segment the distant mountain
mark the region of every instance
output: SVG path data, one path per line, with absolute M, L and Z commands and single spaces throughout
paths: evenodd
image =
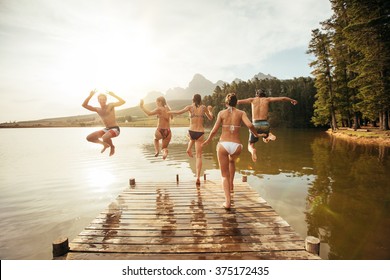
M 194 76 L 186 88 L 176 87 L 171 88 L 167 90 L 165 94 L 161 92 L 155 91 L 150 92 L 146 95 L 144 99 L 145 103 L 149 103 L 154 102 L 156 98 L 160 96 L 164 96 L 168 101 L 173 100 L 191 100 L 194 94 L 199 93 L 203 97 L 207 95 L 212 95 L 217 85 L 221 87 L 225 84 L 227 84 L 227 82 L 220 80 L 214 83 L 207 79 L 201 74 L 195 74 Z M 256 78 L 260 80 L 267 79 L 275 79 L 277 78 L 270 75 L 266 75 L 260 72 L 251 79 L 253 82 Z M 238 83 L 243 80 L 236 78 L 234 82 Z
M 156 98 L 160 97 L 158 96 L 163 96 L 164 94 L 158 91 L 151 91 L 153 92 L 149 92 L 143 99 L 145 103 L 150 103 L 155 102 Z
M 192 80 L 191 80 L 186 88 L 176 87 L 168 89 L 165 94 L 161 92 L 154 91 L 147 94 L 144 99 L 146 103 L 150 102 L 154 102 L 158 96 L 164 96 L 168 100 L 191 100 L 194 94 L 199 93 L 203 97 L 207 95 L 212 95 L 216 87 L 217 86 L 221 86 L 227 82 L 219 80 L 216 84 L 210 81 L 200 74 L 195 74 Z
M 274 77 L 268 74 L 266 75 L 260 72 L 254 76 L 251 80 L 252 81 L 253 81 L 257 78 L 258 80 L 271 79 L 276 79 L 276 77 Z
M 204 77 L 200 74 L 195 74 L 192 80 L 189 82 L 188 87 L 184 89 L 179 87 L 169 89 L 166 93 L 166 98 L 169 100 L 186 99 L 191 100 L 193 95 L 197 93 L 203 97 L 207 95 L 212 95 L 217 85 L 220 85 L 224 83 L 223 81 L 219 81 L 218 83 L 214 83 Z
M 154 91 L 150 92 L 144 97 L 145 103 L 154 102 L 158 96 L 164 96 L 168 101 L 173 100 L 191 100 L 193 95 L 196 93 L 198 93 L 203 97 L 207 95 L 212 95 L 216 87 L 219 86 L 221 87 L 225 84 L 227 84 L 227 82 L 220 80 L 218 82 L 214 83 L 204 77 L 200 74 L 195 74 L 194 76 L 186 88 L 176 87 L 171 88 L 167 90 L 165 94 L 158 91 Z M 260 72 L 252 77 L 253 82 L 256 78 L 260 80 L 269 79 L 277 79 L 270 75 L 266 75 Z M 238 83 L 243 80 L 236 78 L 234 82 Z
M 252 79 L 250 79 L 252 82 L 255 81 L 256 77 L 258 80 L 273 79 L 277 79 L 277 78 L 272 76 L 268 74 L 267 75 L 260 72 L 258 74 L 254 75 Z M 237 78 L 232 82 L 238 83 L 244 81 L 241 79 Z

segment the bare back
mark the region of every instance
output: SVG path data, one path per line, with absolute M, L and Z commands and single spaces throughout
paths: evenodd
M 171 114 L 168 113 L 169 109 L 166 107 L 158 107 L 157 110 L 157 114 L 158 122 L 157 127 L 165 129 L 170 128 L 170 122 Z
M 252 115 L 252 121 L 259 120 L 266 120 L 268 119 L 268 115 L 269 109 L 270 98 L 266 97 L 256 97 L 255 99 L 254 97 L 251 103 Z
M 233 108 L 231 112 L 230 109 L 226 109 L 220 112 L 219 116 L 221 120 L 222 132 L 220 137 L 220 141 L 226 141 L 231 142 L 240 143 L 239 132 L 244 112 L 240 110 Z
M 190 125 L 189 129 L 193 131 L 202 132 L 204 132 L 204 116 L 206 109 L 207 108 L 203 105 L 197 107 L 194 105 L 193 105 L 189 107 Z

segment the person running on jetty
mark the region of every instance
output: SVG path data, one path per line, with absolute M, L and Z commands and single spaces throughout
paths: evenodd
M 172 135 L 170 128 L 170 119 L 173 118 L 173 115 L 169 113 L 170 109 L 164 97 L 161 96 L 156 99 L 156 108 L 152 111 L 150 111 L 144 107 L 144 102 L 142 99 L 140 102 L 140 107 L 146 115 L 151 116 L 156 115 L 158 120 L 157 127 L 154 140 L 155 156 L 156 158 L 160 153 L 159 144 L 160 140 L 162 140 L 161 149 L 163 153 L 163 159 L 165 160 L 168 155 L 168 146 L 170 142 Z
M 295 100 L 288 97 L 266 97 L 265 90 L 261 89 L 256 90 L 255 97 L 246 99 L 238 100 L 237 104 L 251 104 L 252 118 L 252 122 L 256 129 L 258 134 L 263 136 L 263 142 L 267 143 L 272 140 L 272 141 L 276 140 L 276 136 L 270 132 L 270 125 L 268 121 L 268 117 L 269 107 L 270 103 L 275 102 L 291 102 L 291 104 L 296 105 L 298 102 Z M 257 156 L 256 151 L 255 144 L 260 139 L 251 133 L 249 133 L 249 138 L 248 151 L 251 153 L 253 162 L 257 162 Z
M 222 132 L 217 147 L 217 156 L 221 171 L 222 183 L 225 196 L 225 201 L 222 206 L 226 209 L 230 209 L 231 205 L 231 193 L 234 189 L 234 185 L 233 185 L 235 173 L 235 161 L 241 153 L 243 147 L 240 141 L 240 137 L 239 132 L 242 122 L 248 127 L 253 134 L 257 137 L 257 132 L 254 126 L 249 119 L 244 111 L 236 109 L 237 98 L 235 93 L 230 93 L 225 97 L 225 102 L 227 109 L 220 111 L 218 114 L 216 122 L 206 141 L 201 145 L 203 146 L 208 144 L 217 133 L 221 125 L 222 127 Z
M 180 110 L 176 111 L 171 111 L 168 113 L 175 114 L 182 114 L 189 111 L 190 122 L 190 126 L 188 132 L 189 143 L 186 151 L 189 156 L 193 157 L 192 151 L 192 147 L 195 143 L 196 165 L 196 184 L 199 185 L 200 183 L 200 176 L 202 165 L 202 147 L 201 145 L 204 140 L 204 116 L 206 116 L 209 120 L 213 120 L 212 107 L 210 106 L 206 106 L 201 104 L 202 100 L 200 94 L 195 94 L 192 100 L 192 104 L 187 106 Z
M 125 101 L 114 93 L 112 92 L 107 92 L 107 94 L 117 99 L 119 102 L 111 103 L 107 103 L 107 95 L 103 94 L 98 94 L 98 101 L 101 107 L 94 107 L 88 104 L 89 102 L 96 92 L 96 90 L 92 90 L 90 94 L 85 100 L 82 105 L 85 108 L 89 110 L 97 113 L 100 117 L 105 126 L 103 130 L 96 131 L 88 135 L 86 139 L 90 142 L 97 143 L 103 145 L 102 153 L 108 148 L 110 148 L 110 157 L 115 153 L 115 146 L 113 145 L 112 138 L 119 136 L 120 132 L 119 126 L 116 120 L 115 111 L 115 107 L 125 104 Z

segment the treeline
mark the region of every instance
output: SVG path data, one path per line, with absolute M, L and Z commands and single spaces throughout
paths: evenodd
M 289 80 L 269 79 L 262 80 L 256 79 L 247 81 L 233 82 L 230 84 L 225 84 L 221 87 L 217 86 L 212 95 L 206 96 L 202 99 L 204 104 L 213 106 L 214 115 L 226 108 L 224 103 L 226 95 L 231 92 L 236 92 L 238 99 L 244 99 L 255 96 L 255 90 L 261 88 L 267 90 L 267 95 L 276 97 L 281 96 L 286 96 L 297 100 L 299 103 L 295 107 L 288 102 L 279 102 L 271 103 L 269 114 L 269 121 L 273 127 L 279 126 L 290 127 L 312 127 L 311 119 L 313 115 L 313 110 L 314 98 L 316 91 L 314 79 L 307 77 L 302 77 Z M 251 118 L 251 110 L 250 105 L 239 105 L 239 108 L 247 112 L 249 118 Z
M 340 126 L 352 127 L 357 130 L 361 125 L 369 122 L 385 130 L 389 130 L 390 93 L 389 89 L 390 53 L 390 0 L 330 0 L 333 12 L 331 18 L 321 23 L 321 29 L 313 30 L 308 52 L 314 55 L 316 59 L 310 65 L 315 70 L 311 73 L 315 76 L 315 86 L 317 90 L 314 106 L 314 114 L 312 120 L 315 125 L 321 125 L 328 124 L 335 130 Z

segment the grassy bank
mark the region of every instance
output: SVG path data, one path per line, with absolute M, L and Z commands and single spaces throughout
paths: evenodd
M 360 144 L 373 144 L 386 146 L 390 146 L 390 131 L 385 131 L 370 127 L 366 127 L 355 131 L 355 130 L 351 129 L 341 128 L 336 131 L 328 130 L 327 133 L 335 137 L 356 142 Z

